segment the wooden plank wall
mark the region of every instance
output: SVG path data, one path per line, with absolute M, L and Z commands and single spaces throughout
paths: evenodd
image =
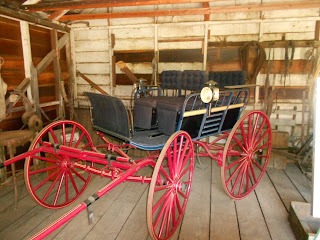
M 19 21 L 11 20 L 0 16 L 0 56 L 5 60 L 1 70 L 1 76 L 8 86 L 7 97 L 10 91 L 14 90 L 22 81 L 25 77 L 23 56 Z M 36 67 L 44 56 L 51 51 L 50 34 L 50 30 L 36 26 L 32 25 L 29 26 L 30 32 L 30 36 L 32 56 L 33 63 Z M 53 66 L 52 64 L 38 76 L 39 86 L 40 103 L 44 103 L 56 100 L 55 99 L 55 87 Z M 21 117 L 24 111 L 14 113 L 10 116 L 9 116 L 0 123 L 0 129 L 4 131 L 7 130 L 12 130 L 19 129 L 22 125 Z M 62 75 L 65 81 L 66 88 L 68 89 L 68 80 L 66 58 L 65 50 L 63 49 L 60 55 L 62 71 Z M 44 109 L 48 116 L 52 119 L 56 117 L 56 107 L 54 106 L 44 108 Z M 22 105 L 21 101 L 17 106 Z
M 90 70 L 86 70 L 89 75 L 108 92 L 121 98 L 128 104 L 133 88 L 129 81 L 118 68 L 113 65 L 111 60 L 114 55 L 117 61 L 122 60 L 127 63 L 128 67 L 139 77 L 146 78 L 150 83 L 152 74 L 152 59 L 158 52 L 159 58 L 157 64 L 159 80 L 162 70 L 198 70 L 221 71 L 242 70 L 239 55 L 239 49 L 244 42 L 253 41 L 265 42 L 309 40 L 314 40 L 316 21 L 320 20 L 319 15 L 319 9 L 304 9 L 303 11 L 296 10 L 216 14 L 210 14 L 210 21 L 204 22 L 204 16 L 175 16 L 148 18 L 97 20 L 88 21 L 88 25 L 78 23 L 71 26 L 74 33 L 74 44 L 76 55 L 75 60 L 79 69 L 81 59 L 91 59 L 92 52 L 82 47 L 94 45 L 94 52 L 104 56 L 100 58 L 96 55 L 87 66 Z M 285 85 L 281 74 L 284 70 L 285 48 L 281 47 L 272 48 L 266 47 L 265 50 L 268 58 L 270 49 L 273 49 L 270 57 L 273 61 L 271 81 L 275 80 L 275 86 L 277 90 L 275 107 L 282 109 L 292 109 L 297 106 L 298 112 L 296 119 L 298 126 L 296 134 L 300 135 L 299 128 L 302 122 L 302 93 L 310 83 L 311 62 L 308 53 L 313 52 L 314 57 L 319 49 L 306 45 L 296 47 L 293 61 Z M 90 86 L 78 78 L 77 90 L 79 106 L 88 106 L 87 102 L 80 97 L 84 91 L 91 91 Z M 264 87 L 267 70 L 267 63 L 257 78 L 257 82 L 260 86 L 260 105 L 264 97 Z M 230 5 L 249 4 L 253 1 L 237 1 L 210 2 L 210 7 Z M 185 3 L 177 5 L 159 5 L 156 9 L 163 10 L 172 8 L 184 8 Z M 152 10 L 154 6 L 139 6 L 139 11 Z M 125 8 L 109 8 L 110 12 L 125 11 Z M 193 3 L 194 7 L 200 7 L 202 3 Z M 111 85 L 113 77 L 117 87 Z M 309 114 L 305 114 L 304 119 L 308 120 Z M 112 34 L 114 38 L 114 43 L 110 42 Z M 263 3 L 271 3 L 271 0 L 267 0 Z M 115 76 L 111 72 L 115 67 Z M 130 7 L 131 11 L 138 7 Z M 276 117 L 273 113 L 272 118 Z M 79 37 L 84 35 L 88 37 Z

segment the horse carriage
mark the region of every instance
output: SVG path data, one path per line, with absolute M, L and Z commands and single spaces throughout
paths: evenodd
M 208 81 L 207 73 L 203 71 L 168 71 L 162 75 L 161 88 L 141 88 L 135 94 L 135 107 L 133 117 L 130 118 L 127 110 L 121 100 L 115 97 L 93 93 L 86 93 L 91 103 L 92 126 L 105 143 L 95 147 L 87 130 L 79 123 L 69 120 L 62 120 L 49 124 L 36 136 L 28 151 L 3 163 L 1 167 L 26 158 L 24 171 L 26 186 L 32 198 L 43 207 L 57 209 L 71 204 L 85 191 L 93 174 L 113 179 L 108 184 L 34 236 L 32 239 L 42 239 L 85 209 L 89 211 L 89 220 L 92 215 L 91 205 L 113 188 L 124 181 L 131 181 L 150 184 L 147 205 L 147 223 L 150 236 L 154 239 L 169 239 L 179 227 L 185 212 L 191 188 L 196 158 L 206 156 L 216 160 L 221 169 L 221 180 L 225 191 L 232 199 L 242 199 L 255 189 L 266 169 L 271 150 L 271 127 L 267 116 L 261 111 L 252 111 L 242 115 L 248 96 L 248 90 L 242 85 L 238 88 L 227 89 L 225 86 L 215 87 L 213 82 Z M 130 148 L 146 150 L 148 155 L 139 159 L 132 159 L 127 153 Z M 154 168 L 152 176 L 139 175 L 138 171 L 147 166 Z M 113 138 L 120 139 L 124 144 L 115 144 L 106 138 L 105 134 Z M 183 95 L 183 91 L 191 94 Z

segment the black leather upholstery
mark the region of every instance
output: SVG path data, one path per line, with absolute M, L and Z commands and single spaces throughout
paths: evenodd
M 93 126 L 98 130 L 103 130 L 107 131 L 115 136 L 119 135 L 127 138 L 130 137 L 129 121 L 126 109 L 120 99 L 115 97 L 95 93 L 85 92 L 85 93 L 89 98 L 92 108 L 92 118 Z
M 212 80 L 216 81 L 218 83 L 217 86 L 219 88 L 223 88 L 226 86 L 243 85 L 245 84 L 246 76 L 246 72 L 244 71 L 228 71 L 216 72 L 212 71 L 210 72 L 209 73 L 209 79 Z
M 169 70 L 171 71 L 163 71 L 161 74 L 161 88 L 164 89 L 181 89 L 182 73 L 181 71 Z
M 184 70 L 182 74 L 182 89 L 187 90 L 199 91 L 204 87 L 204 83 L 208 81 L 208 73 L 207 71 L 193 70 Z

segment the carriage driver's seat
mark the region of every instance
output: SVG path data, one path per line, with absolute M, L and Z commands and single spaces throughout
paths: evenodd
M 111 96 L 89 92 L 85 92 L 89 99 L 91 103 L 91 110 L 92 124 L 94 129 L 111 135 L 124 140 L 128 140 L 132 135 L 130 131 L 129 120 L 127 111 L 124 105 L 120 99 Z

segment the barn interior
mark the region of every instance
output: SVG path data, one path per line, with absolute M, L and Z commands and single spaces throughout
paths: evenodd
M 236 117 L 229 116 L 221 130 L 231 129 L 241 117 L 259 110 L 270 120 L 270 151 L 263 169 L 264 175 L 248 196 L 237 200 L 222 182 L 225 177 L 221 171 L 225 166 L 219 159 L 217 164 L 209 154 L 204 155 L 205 146 L 195 144 L 193 181 L 187 206 L 174 233 L 164 237 L 151 235 L 147 207 L 150 203 L 149 182 L 142 177 L 137 183 L 125 180 L 98 201 L 87 204 L 87 211 L 83 211 L 48 235 L 46 239 L 169 239 L 277 239 L 318 239 L 320 224 L 320 193 L 317 189 L 320 183 L 320 165 L 316 149 L 317 143 L 317 99 L 316 88 L 320 70 L 319 36 L 320 28 L 320 1 L 311 0 L 179 0 L 0 0 L 0 223 L 0 239 L 43 239 L 38 233 L 63 215 L 67 214 L 98 190 L 118 178 L 118 174 L 104 178 L 104 166 L 99 167 L 99 174 L 92 174 L 76 199 L 63 207 L 47 206 L 44 199 L 34 201 L 35 189 L 26 188 L 25 183 L 30 185 L 30 170 L 34 176 L 41 172 L 53 188 L 43 197 L 55 197 L 54 206 L 62 195 L 49 192 L 54 188 L 68 187 L 68 177 L 52 179 L 54 166 L 46 164 L 45 171 L 37 170 L 35 161 L 26 156 L 15 162 L 6 163 L 9 159 L 28 152 L 43 144 L 39 137 L 45 128 L 61 120 L 78 122 L 85 130 L 77 126 L 95 146 L 106 144 L 110 153 L 135 159 L 143 159 L 159 152 L 176 129 L 186 130 L 196 142 L 200 139 L 208 145 L 217 138 L 211 133 L 205 136 L 201 120 L 180 126 L 176 113 L 182 109 L 180 105 L 172 117 L 165 106 L 157 108 L 160 130 L 160 118 L 166 119 L 161 127 L 163 144 L 148 137 L 141 141 L 137 129 L 135 137 L 131 134 L 136 127 L 143 133 L 148 117 L 151 125 L 158 121 L 153 115 L 143 115 L 147 107 L 136 99 L 152 97 L 146 90 L 161 87 L 164 95 L 199 94 L 204 86 L 219 88 L 221 97 L 228 90 L 235 92 L 238 85 L 247 93 L 244 103 L 235 102 Z M 124 118 L 102 117 L 102 124 L 116 125 L 117 131 L 103 129 L 96 119 L 102 114 L 112 110 L 102 107 L 100 100 L 89 101 L 94 94 L 104 95 L 106 99 L 117 99 L 116 111 L 123 107 L 128 123 L 120 125 Z M 201 74 L 201 88 L 194 89 L 197 80 L 191 80 L 186 87 L 171 87 L 173 73 L 182 76 Z M 214 113 L 219 110 L 229 111 L 211 103 L 202 114 Z M 148 179 L 152 176 L 154 165 L 137 171 Z M 225 147 L 218 150 L 218 158 L 226 162 Z M 117 151 L 117 147 L 129 142 L 132 147 Z M 53 144 L 51 155 L 63 150 Z M 73 185 L 72 177 L 80 173 L 69 173 L 69 187 Z M 216 87 L 202 83 L 210 80 L 216 81 Z M 109 165 L 114 159 L 106 155 Z M 60 134 L 66 135 L 64 124 Z M 229 140 L 223 138 L 223 144 L 230 144 Z M 37 158 L 53 159 L 44 155 Z M 153 134 L 152 128 L 148 125 L 147 129 Z M 77 152 L 82 162 L 84 156 Z M 203 111 L 192 107 L 191 111 Z M 184 105 L 185 114 L 189 105 Z M 107 170 L 118 171 L 106 166 Z M 93 109 L 94 104 L 101 107 Z M 164 218 L 170 216 L 169 210 Z

